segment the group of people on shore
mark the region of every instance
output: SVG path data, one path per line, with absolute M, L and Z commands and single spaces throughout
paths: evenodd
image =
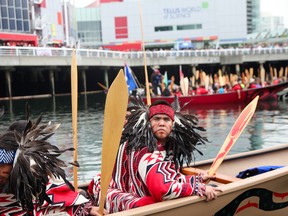
M 104 214 L 112 213 L 142 206 L 171 199 L 195 195 L 200 196 L 205 196 L 207 201 L 214 200 L 221 189 L 206 184 L 206 181 L 216 178 L 204 172 L 196 175 L 182 175 L 181 170 L 185 164 L 189 165 L 193 160 L 193 154 L 198 151 L 196 146 L 209 140 L 200 133 L 206 129 L 198 126 L 196 116 L 180 114 L 180 105 L 176 101 L 171 105 L 165 101 L 157 100 L 149 106 L 145 105 L 140 97 L 130 96 L 126 120 L 124 126 L 112 177 L 106 197 Z M 33 122 L 29 119 L 15 122 L 5 131 L 0 132 L 0 195 L 3 200 L 10 200 L 0 204 L 0 215 L 37 215 L 54 214 L 63 212 L 69 215 L 99 215 L 98 208 L 101 189 L 101 174 L 97 175 L 90 183 L 87 191 L 75 191 L 72 185 L 66 178 L 64 168 L 66 163 L 58 158 L 63 152 L 74 149 L 59 149 L 56 144 L 51 144 L 49 139 L 60 125 L 50 123 L 41 124 L 42 117 Z

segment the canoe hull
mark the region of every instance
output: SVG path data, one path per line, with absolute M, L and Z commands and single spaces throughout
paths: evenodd
M 267 87 L 250 89 L 239 91 L 234 91 L 222 94 L 214 94 L 200 95 L 182 96 L 178 97 L 181 105 L 185 104 L 187 108 L 192 107 L 194 106 L 192 105 L 211 105 L 216 104 L 239 103 L 248 103 L 254 99 L 258 94 L 259 96 L 259 100 L 266 100 L 271 98 L 275 98 L 277 97 L 276 93 L 277 93 L 288 87 L 288 82 L 285 82 L 280 84 L 268 86 Z M 171 103 L 175 100 L 173 96 L 164 97 L 166 96 L 156 96 L 158 97 L 153 97 L 151 98 L 151 102 L 155 101 L 156 100 L 165 100 Z M 146 102 L 146 98 L 144 98 L 145 103 Z
M 172 216 L 179 215 L 183 216 L 198 215 L 209 215 L 222 216 L 231 215 L 244 216 L 251 215 L 255 216 L 276 215 L 286 215 L 288 211 L 288 160 L 287 156 L 288 152 L 288 144 L 282 146 L 264 150 L 258 150 L 254 152 L 243 153 L 232 156 L 228 156 L 227 158 L 220 167 L 218 172 L 227 175 L 229 174 L 235 176 L 234 174 L 245 169 L 257 166 L 270 165 L 282 165 L 284 167 L 252 177 L 246 179 L 242 179 L 228 184 L 223 184 L 216 182 L 210 182 L 218 185 L 222 190 L 217 199 L 206 203 L 204 198 L 195 196 L 166 201 L 113 214 L 111 215 L 145 215 Z M 210 165 L 212 160 L 207 160 L 194 165 L 198 168 L 205 169 Z

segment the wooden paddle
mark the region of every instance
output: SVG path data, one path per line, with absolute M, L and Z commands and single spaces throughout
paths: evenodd
M 104 114 L 104 121 L 102 139 L 102 149 L 101 172 L 101 192 L 99 212 L 102 216 L 103 214 L 105 199 L 109 184 L 111 179 L 115 161 L 118 149 L 126 115 L 127 105 L 128 107 L 128 90 L 123 70 L 121 69 L 109 89 L 106 98 Z
M 72 53 L 71 72 L 71 92 L 72 112 L 72 129 L 73 139 L 74 155 L 73 159 L 75 163 L 77 162 L 78 158 L 78 139 L 77 135 L 78 135 L 77 123 L 78 103 L 78 76 L 77 63 L 75 51 L 74 49 Z M 78 189 L 78 168 L 77 166 L 73 166 L 73 167 L 74 187 L 77 192 Z
M 257 97 L 252 100 L 245 108 L 240 114 L 229 133 L 217 156 L 212 164 L 208 173 L 210 175 L 214 175 L 221 164 L 223 160 L 230 150 L 249 122 L 253 115 L 256 109 L 257 104 L 259 97 L 258 95 Z
M 98 85 L 102 88 L 104 89 L 102 90 L 108 90 L 108 88 L 106 86 L 101 83 L 97 82 Z
M 148 75 L 147 65 L 146 54 L 144 39 L 143 23 L 142 18 L 142 10 L 140 0 L 138 0 L 138 4 L 140 17 L 141 35 L 141 39 L 143 54 L 144 65 L 145 79 L 146 95 L 147 104 L 148 106 L 151 105 L 151 100 L 150 89 Z

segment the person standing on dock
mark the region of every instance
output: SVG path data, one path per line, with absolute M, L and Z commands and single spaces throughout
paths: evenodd
M 151 75 L 151 79 L 153 91 L 154 95 L 161 95 L 162 93 L 161 85 L 162 81 L 162 75 L 159 70 L 160 69 L 155 68 L 152 74 Z

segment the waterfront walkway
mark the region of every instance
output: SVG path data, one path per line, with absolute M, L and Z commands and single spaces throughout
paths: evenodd
M 270 47 L 268 48 L 242 48 L 220 49 L 187 50 L 171 50 L 149 51 L 144 52 L 140 51 L 134 52 L 126 52 L 92 49 L 77 49 L 78 63 L 79 66 L 111 66 L 122 67 L 125 61 L 130 67 L 144 65 L 144 54 L 146 54 L 146 63 L 148 66 L 159 65 L 186 65 L 213 64 L 227 65 L 240 64 L 251 62 L 255 62 L 262 63 L 276 61 L 288 61 L 288 47 Z M 35 47 L 14 47 L 0 46 L 0 67 L 27 66 L 71 66 L 71 56 L 73 49 L 67 48 Z

